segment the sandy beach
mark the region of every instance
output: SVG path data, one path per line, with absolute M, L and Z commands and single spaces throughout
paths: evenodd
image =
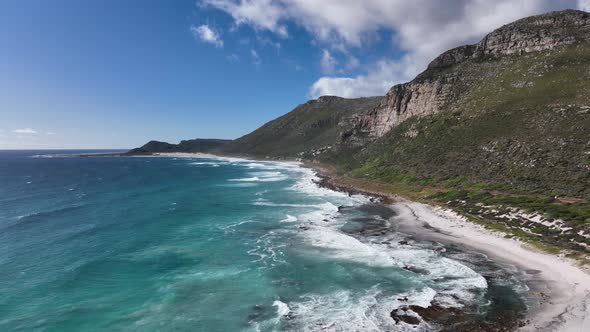
M 567 258 L 545 253 L 520 241 L 505 237 L 504 233 L 491 231 L 469 221 L 454 211 L 407 200 L 392 193 L 366 191 L 362 188 L 339 185 L 338 179 L 327 171 L 314 165 L 306 164 L 321 176 L 322 180 L 319 184 L 330 189 L 365 194 L 378 197 L 398 214 L 393 221 L 397 230 L 419 238 L 457 245 L 463 249 L 482 253 L 499 264 L 518 268 L 530 290 L 527 294 L 539 304 L 531 308 L 525 320 L 527 324 L 518 331 L 552 331 L 581 332 L 590 331 L 590 275 L 588 271 L 576 265 L 575 261 Z M 228 158 L 208 154 L 180 153 L 163 153 L 156 155 L 170 157 Z
M 321 184 L 332 189 L 378 196 L 398 214 L 395 220 L 398 230 L 423 239 L 458 245 L 464 249 L 483 253 L 495 262 L 514 267 L 523 272 L 523 276 L 530 290 L 528 295 L 534 298 L 539 304 L 531 308 L 525 320 L 527 324 L 518 331 L 552 331 L 581 332 L 590 331 L 590 269 L 579 267 L 574 260 L 543 252 L 529 245 L 517 240 L 505 237 L 504 233 L 491 231 L 469 221 L 464 217 L 449 209 L 410 201 L 394 193 L 369 190 L 363 188 L 341 183 L 338 176 L 318 165 L 308 164 L 306 166 L 314 168 L 322 178 Z
M 468 250 L 473 250 L 483 253 L 496 262 L 513 265 L 525 272 L 526 281 L 531 289 L 531 296 L 537 296 L 541 304 L 530 311 L 527 317 L 528 324 L 518 330 L 523 331 L 556 331 L 577 332 L 590 331 L 590 274 L 578 267 L 572 260 L 541 252 L 516 240 L 505 238 L 504 234 L 487 230 L 480 226 L 472 223 L 452 211 L 413 202 L 402 201 L 390 205 L 398 214 L 396 218 L 401 231 L 413 234 L 417 236 L 441 242 L 458 244 Z

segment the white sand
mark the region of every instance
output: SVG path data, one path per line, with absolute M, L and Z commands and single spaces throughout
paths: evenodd
M 529 314 L 530 323 L 519 331 L 567 331 L 586 332 L 590 331 L 590 274 L 575 265 L 574 261 L 565 258 L 543 253 L 518 241 L 503 237 L 504 234 L 487 230 L 480 226 L 467 221 L 462 217 L 451 211 L 411 202 L 400 202 L 392 206 L 399 214 L 398 220 L 404 225 L 411 227 L 429 225 L 435 229 L 420 228 L 418 232 L 432 239 L 457 243 L 485 254 L 497 262 L 504 262 L 516 266 L 525 271 L 535 270 L 541 271 L 530 275 L 529 283 L 544 285 L 546 289 L 535 290 L 543 293 L 547 296 L 540 306 Z

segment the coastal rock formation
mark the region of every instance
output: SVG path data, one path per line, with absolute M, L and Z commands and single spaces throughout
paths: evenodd
M 126 153 L 130 155 L 142 155 L 156 153 L 170 153 L 174 152 L 191 153 L 199 153 L 212 152 L 219 149 L 229 143 L 232 140 L 216 139 L 193 139 L 189 140 L 182 140 L 179 144 L 174 144 L 152 140 L 141 147 L 133 149 Z
M 346 121 L 355 123 L 354 129 L 345 135 L 345 138 L 354 138 L 354 134 L 373 138 L 381 137 L 394 127 L 411 117 L 431 115 L 454 107 L 456 102 L 466 91 L 465 86 L 476 81 L 480 77 L 467 75 L 463 72 L 459 73 L 454 67 L 467 62 L 491 61 L 498 57 L 523 54 L 553 49 L 590 40 L 590 14 L 582 11 L 568 10 L 525 18 L 504 26 L 487 35 L 477 44 L 458 47 L 443 53 L 431 62 L 426 70 L 409 83 L 400 84 L 393 86 L 377 107 Z

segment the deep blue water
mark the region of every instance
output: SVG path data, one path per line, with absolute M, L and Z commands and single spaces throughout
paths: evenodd
M 433 300 L 447 306 L 473 306 L 484 313 L 490 301 L 490 279 L 481 275 L 499 270 L 473 262 L 482 257 L 458 253 L 454 256 L 439 244 L 413 240 L 402 233 L 388 232 L 378 236 L 366 236 L 367 225 L 387 226 L 395 221 L 396 215 L 360 196 L 354 197 L 320 188 L 313 183 L 314 174 L 294 164 L 227 159 L 164 157 L 47 157 L 47 152 L 21 151 L 0 151 L 0 331 L 247 331 L 320 330 L 325 331 L 418 330 L 403 324 L 396 324 L 389 315 L 406 295 L 411 303 L 427 305 Z M 509 277 L 500 287 L 508 304 L 519 304 Z M 403 268 L 410 265 L 429 273 L 416 273 Z

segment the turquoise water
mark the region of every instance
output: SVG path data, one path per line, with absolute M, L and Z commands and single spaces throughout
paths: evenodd
M 475 253 L 463 253 L 435 243 L 416 241 L 405 234 L 381 231 L 395 224 L 395 214 L 361 196 L 352 196 L 319 188 L 313 182 L 313 173 L 294 164 L 227 159 L 164 157 L 53 157 L 33 152 L 4 152 L 0 155 L 0 331 L 283 331 L 318 330 L 325 331 L 434 330 L 433 326 L 414 327 L 393 322 L 389 313 L 404 302 L 427 305 L 433 300 L 446 306 L 467 308 L 482 317 L 498 306 L 511 310 L 522 306 L 515 291 L 516 283 L 511 275 Z

